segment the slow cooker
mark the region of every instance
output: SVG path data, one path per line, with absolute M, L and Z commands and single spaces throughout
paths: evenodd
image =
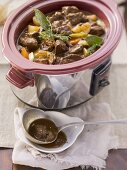
M 52 110 L 63 109 L 73 107 L 85 102 L 89 100 L 96 95 L 110 83 L 108 79 L 111 65 L 111 56 L 113 52 L 117 46 L 121 36 L 122 28 L 122 23 L 121 18 L 119 12 L 117 8 L 117 4 L 112 0 L 50 0 L 34 0 L 29 1 L 22 6 L 15 10 L 7 20 L 4 27 L 2 39 L 3 45 L 3 52 L 4 56 L 10 64 L 10 69 L 6 76 L 7 80 L 11 83 L 11 88 L 13 92 L 20 100 L 29 105 L 34 107 L 38 107 L 45 110 Z M 31 20 L 34 14 L 33 9 L 37 8 L 41 10 L 45 14 L 53 11 L 61 9 L 62 6 L 70 6 L 72 5 L 76 6 L 80 9 L 92 13 L 96 14 L 99 18 L 103 20 L 106 26 L 106 38 L 104 43 L 100 49 L 90 56 L 79 61 L 71 63 L 59 65 L 50 65 L 35 63 L 23 58 L 19 52 L 16 47 L 17 40 L 19 36 Z M 44 88 L 49 85 L 52 89 L 52 95 L 50 92 L 46 93 L 43 97 L 45 101 L 47 101 L 46 105 L 40 100 L 40 96 L 43 92 Z M 56 103 L 51 106 L 48 105 L 48 101 L 51 99 Z M 55 91 L 56 98 L 52 98 Z M 40 94 L 37 94 L 39 90 Z M 47 81 L 49 84 L 47 85 Z

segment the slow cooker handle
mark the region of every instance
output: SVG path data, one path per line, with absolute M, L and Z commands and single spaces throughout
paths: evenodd
M 29 86 L 34 86 L 34 79 L 35 81 L 34 77 L 26 75 L 26 74 L 21 72 L 21 71 L 18 70 L 13 67 L 11 67 L 11 68 L 8 73 L 7 72 L 6 78 L 8 81 L 17 87 L 21 89 L 26 87 Z

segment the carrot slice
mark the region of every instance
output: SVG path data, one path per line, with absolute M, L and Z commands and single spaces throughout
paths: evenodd
M 27 48 L 22 47 L 24 48 L 21 48 L 21 55 L 25 58 L 29 59 L 29 54 L 26 49 Z
M 80 40 L 80 38 L 75 38 L 77 39 L 71 39 L 70 42 L 71 45 L 76 45 Z

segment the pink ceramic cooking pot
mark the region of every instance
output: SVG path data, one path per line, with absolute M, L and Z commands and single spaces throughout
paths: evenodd
M 46 74 L 50 75 L 69 74 L 78 72 L 87 69 L 92 68 L 100 63 L 107 58 L 109 58 L 119 42 L 122 30 L 122 24 L 119 12 L 118 13 L 117 4 L 112 0 L 56 0 L 33 0 L 28 2 L 13 12 L 11 16 L 8 18 L 4 27 L 3 35 L 2 39 L 3 43 L 3 53 L 4 55 L 11 65 L 11 67 L 6 77 L 11 83 L 20 88 L 23 88 L 29 85 L 31 86 L 34 85 L 34 74 Z M 35 63 L 28 60 L 22 57 L 18 51 L 16 47 L 17 40 L 19 36 L 31 20 L 34 14 L 33 9 L 37 8 L 43 11 L 43 13 L 48 13 L 53 11 L 58 10 L 63 6 L 67 6 L 68 5 L 75 5 L 80 9 L 86 11 L 96 14 L 99 18 L 103 20 L 106 26 L 106 38 L 105 42 L 101 48 L 96 52 L 87 58 L 72 63 L 60 65 L 48 65 Z

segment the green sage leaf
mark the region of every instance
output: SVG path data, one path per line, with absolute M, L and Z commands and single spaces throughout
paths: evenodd
M 45 31 L 50 30 L 51 30 L 51 25 L 48 19 L 47 18 L 39 9 L 35 9 L 34 12 L 35 10 L 35 16 L 40 25 Z
M 94 35 L 92 35 L 90 36 L 85 39 L 89 46 L 96 46 L 96 45 L 99 46 L 103 44 L 103 39 L 101 37 Z M 94 48 L 95 48 L 96 47 L 94 47 Z
M 88 51 L 87 49 L 89 55 L 93 54 L 93 53 L 99 49 L 101 47 L 98 45 L 94 45 L 89 48 L 88 47 Z
M 59 39 L 65 42 L 67 42 L 69 40 L 69 36 L 65 36 L 60 34 L 54 34 L 54 38 Z

